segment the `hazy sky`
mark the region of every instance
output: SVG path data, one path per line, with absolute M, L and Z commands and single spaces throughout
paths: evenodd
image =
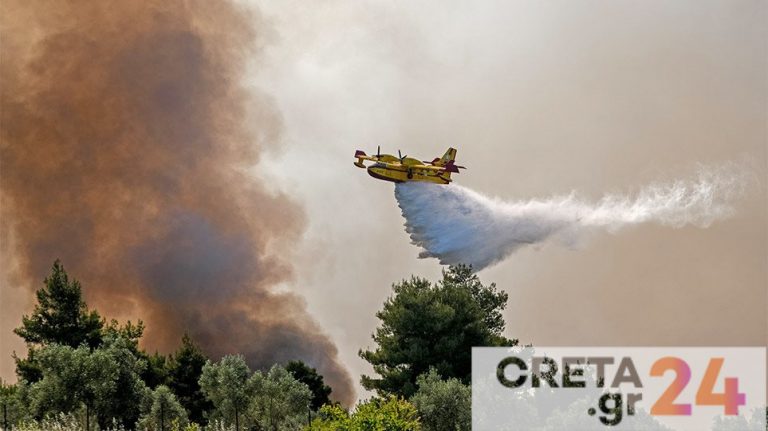
M 275 155 L 257 171 L 300 197 L 309 215 L 309 227 L 300 248 L 301 276 L 290 287 L 304 294 L 311 310 L 338 343 L 343 358 L 355 375 L 370 369 L 356 354 L 359 348 L 373 345 L 369 337 L 378 322 L 373 316 L 389 293 L 390 284 L 413 273 L 435 279 L 441 270 L 435 260 L 416 260 L 418 250 L 410 245 L 390 184 L 376 181 L 351 165 L 354 150 L 397 152 L 430 159 L 454 145 L 460 163 L 469 167 L 455 181 L 483 193 L 514 201 L 575 191 L 597 200 L 604 192 L 631 192 L 649 182 L 688 176 L 701 164 L 749 159 L 759 183 L 739 206 L 737 216 L 704 230 L 693 227 L 673 229 L 651 225 L 592 237 L 576 251 L 552 245 L 522 251 L 480 275 L 511 294 L 506 316 L 509 335 L 537 345 L 766 345 L 766 200 L 765 195 L 767 70 L 766 65 L 766 3 L 761 1 L 619 2 L 353 2 L 325 1 L 307 7 L 298 2 L 264 3 L 263 8 L 275 29 L 275 43 L 267 50 L 268 68 L 254 72 L 255 84 L 273 94 L 284 117 L 288 151 Z
M 374 315 L 390 292 L 390 284 L 414 274 L 437 280 L 441 269 L 436 260 L 417 260 L 418 249 L 409 244 L 391 184 L 377 181 L 352 165 L 354 150 L 393 152 L 430 160 L 452 146 L 458 149 L 458 163 L 470 167 L 454 178 L 458 184 L 510 201 L 576 192 L 594 200 L 607 192 L 632 192 L 650 181 L 689 176 L 699 163 L 714 165 L 729 161 L 747 161 L 756 181 L 749 194 L 738 206 L 736 216 L 705 229 L 690 227 L 674 229 L 651 225 L 592 236 L 576 250 L 550 245 L 524 250 L 480 274 L 483 282 L 495 282 L 511 296 L 505 314 L 508 335 L 536 345 L 767 345 L 768 237 L 766 203 L 766 120 L 768 112 L 767 2 L 761 1 L 563 1 L 523 1 L 473 2 L 275 1 L 258 3 L 270 27 L 270 43 L 247 84 L 271 94 L 283 116 L 285 145 L 269 153 L 253 171 L 277 190 L 288 191 L 306 210 L 308 226 L 295 255 L 299 274 L 281 288 L 303 294 L 312 314 L 338 345 L 341 358 L 356 379 L 371 368 L 356 355 L 359 348 L 373 347 L 370 337 L 378 322 Z M 22 347 L 7 319 L 2 319 L 0 371 L 7 378 L 14 367 L 6 352 Z M 5 315 L 31 305 L 31 298 L 12 288 L 4 288 L 0 310 Z

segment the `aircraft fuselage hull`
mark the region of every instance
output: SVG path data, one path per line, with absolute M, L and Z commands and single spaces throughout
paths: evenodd
M 428 173 L 424 173 L 417 170 L 411 170 L 404 166 L 391 167 L 391 166 L 377 164 L 367 167 L 367 171 L 370 176 L 377 179 L 387 181 L 398 183 L 409 182 L 426 182 L 438 184 L 448 184 L 452 181 L 437 174 Z

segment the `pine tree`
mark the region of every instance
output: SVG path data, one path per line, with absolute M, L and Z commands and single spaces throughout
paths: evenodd
M 53 265 L 51 275 L 44 280 L 44 287 L 36 292 L 38 302 L 30 316 L 22 316 L 22 326 L 13 331 L 25 340 L 29 348 L 28 357 L 25 359 L 15 356 L 18 377 L 30 383 L 35 382 L 43 378 L 35 358 L 36 349 L 52 344 L 56 344 L 76 348 L 83 344 L 92 349 L 98 347 L 102 341 L 102 329 L 105 324 L 96 310 L 90 311 L 83 299 L 80 283 L 74 279 L 70 280 L 62 264 L 57 259 Z
M 83 299 L 80 283 L 74 279 L 70 280 L 62 264 L 57 259 L 53 266 L 51 275 L 44 280 L 45 286 L 36 292 L 38 302 L 31 316 L 22 316 L 22 326 L 13 331 L 29 344 L 45 345 L 55 343 L 75 348 L 84 343 L 91 348 L 97 347 L 101 342 L 102 319 L 95 310 L 89 311 Z
M 443 280 L 434 284 L 425 279 L 414 277 L 393 286 L 394 295 L 387 299 L 382 310 L 376 314 L 381 321 L 372 338 L 378 345 L 375 350 L 360 350 L 359 355 L 371 364 L 380 378 L 362 376 L 361 384 L 367 389 L 375 390 L 381 395 L 413 396 L 417 388 L 416 378 L 432 368 L 443 378 L 456 378 L 465 384 L 469 384 L 471 375 L 471 347 L 476 346 L 511 346 L 517 344 L 517 340 L 508 339 L 503 336 L 505 324 L 502 314 L 508 298 L 507 293 L 498 290 L 494 284 L 484 286 L 470 267 L 458 264 L 443 272 Z
M 168 374 L 169 386 L 180 402 L 189 413 L 189 419 L 199 424 L 206 424 L 204 412 L 213 409 L 213 404 L 207 399 L 202 391 L 199 383 L 203 368 L 208 359 L 186 333 L 182 338 L 182 345 L 170 361 Z

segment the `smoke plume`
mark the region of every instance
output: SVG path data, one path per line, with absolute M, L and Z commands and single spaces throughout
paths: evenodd
M 15 261 L 14 281 L 36 290 L 56 257 L 83 283 L 88 302 L 108 316 L 143 319 L 147 322 L 146 348 L 171 351 L 185 330 L 212 356 L 242 352 L 254 368 L 298 358 L 318 368 L 334 390 L 334 397 L 347 404 L 354 401 L 351 379 L 337 360 L 337 349 L 309 315 L 301 297 L 276 291 L 275 286 L 293 276 L 288 254 L 305 226 L 302 210 L 287 197 L 267 191 L 249 172 L 266 146 L 279 145 L 280 117 L 267 96 L 243 87 L 245 67 L 258 64 L 258 53 L 270 31 L 257 12 L 230 1 L 51 2 L 12 0 L 2 2 L 2 144 L 0 155 L 4 263 Z
M 406 221 L 405 226 L 413 243 L 423 249 L 419 258 L 438 258 L 441 264 L 470 264 L 479 270 L 499 262 L 524 246 L 543 243 L 552 238 L 567 246 L 574 246 L 588 232 L 600 229 L 615 232 L 624 227 L 644 223 L 652 222 L 671 227 L 690 225 L 705 227 L 734 213 L 733 202 L 745 192 L 748 181 L 744 168 L 734 164 L 715 168 L 702 167 L 694 179 L 652 184 L 633 195 L 608 194 L 594 204 L 579 198 L 574 193 L 564 196 L 524 201 L 502 202 L 458 185 L 438 186 L 425 183 L 396 183 L 395 195 Z

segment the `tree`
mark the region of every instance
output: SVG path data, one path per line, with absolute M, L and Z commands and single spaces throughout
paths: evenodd
M 305 384 L 309 388 L 312 393 L 311 404 L 311 408 L 316 411 L 322 406 L 330 403 L 329 396 L 333 390 L 328 386 L 324 382 L 323 376 L 320 375 L 315 368 L 310 367 L 302 361 L 291 361 L 286 364 L 285 368 L 298 381 Z
M 10 429 L 10 424 L 14 423 L 12 417 L 9 417 L 9 410 L 12 411 L 15 406 L 16 400 L 16 387 L 13 385 L 6 385 L 0 379 L 0 423 L 4 431 Z
M 13 331 L 29 344 L 45 345 L 55 343 L 75 348 L 84 343 L 93 349 L 101 343 L 101 331 L 104 323 L 96 311 L 89 311 L 82 297 L 80 282 L 74 279 L 70 280 L 60 261 L 56 260 L 53 265 L 51 275 L 45 279 L 43 288 L 36 292 L 38 302 L 31 316 L 22 316 L 22 326 Z
M 62 413 L 72 413 L 84 408 L 86 431 L 97 421 L 102 429 L 114 421 L 130 427 L 135 423 L 139 416 L 140 403 L 148 390 L 139 375 L 145 363 L 137 358 L 132 350 L 132 341 L 119 337 L 115 338 L 107 337 L 100 348 L 92 350 L 84 344 L 77 348 L 56 344 L 47 345 L 39 350 L 37 359 L 42 371 L 42 379 L 30 386 L 30 394 L 32 409 L 36 417 L 41 418 L 49 414 Z
M 312 422 L 305 430 L 322 431 L 418 431 L 422 429 L 416 408 L 408 401 L 392 396 L 386 399 L 374 398 L 358 405 L 354 413 L 350 414 L 337 405 L 324 405 L 319 412 L 319 417 Z
M 374 350 L 359 351 L 359 355 L 371 364 L 380 378 L 362 376 L 361 382 L 366 389 L 375 390 L 380 394 L 395 394 L 409 398 L 416 390 L 416 378 L 433 367 L 442 378 L 458 378 L 463 384 L 469 384 L 471 377 L 471 347 L 476 346 L 512 346 L 517 344 L 517 340 L 509 340 L 502 335 L 505 325 L 501 312 L 505 307 L 508 296 L 505 292 L 497 290 L 495 284 L 484 286 L 468 266 L 458 265 L 443 271 L 443 279 L 434 285 L 425 279 L 415 277 L 393 285 L 394 294 L 386 300 L 383 308 L 376 315 L 382 322 L 373 335 L 373 339 L 379 346 Z
M 38 360 L 43 373 L 43 378 L 31 386 L 32 408 L 36 416 L 40 418 L 52 413 L 69 413 L 77 410 L 82 406 L 86 408 L 85 422 L 86 430 L 91 429 L 91 417 L 104 415 L 107 401 L 116 393 L 117 385 L 118 365 L 111 356 L 102 350 L 97 350 L 92 353 L 86 345 L 76 348 L 64 345 L 52 344 L 39 350 Z
M 257 371 L 252 378 L 254 390 L 254 396 L 252 404 L 252 411 L 258 427 L 272 431 L 298 429 L 308 414 L 312 394 L 307 385 L 296 380 L 285 368 L 275 365 L 265 375 Z
M 33 383 L 43 378 L 39 364 L 35 360 L 37 350 L 43 346 L 54 343 L 76 348 L 84 343 L 93 348 L 101 344 L 103 322 L 97 311 L 89 311 L 83 300 L 80 283 L 75 279 L 70 280 L 60 261 L 56 260 L 53 265 L 51 275 L 44 280 L 44 287 L 36 292 L 38 302 L 31 315 L 22 317 L 22 325 L 13 331 L 28 343 L 28 354 L 26 359 L 14 355 L 18 379 Z
M 199 383 L 206 397 L 211 400 L 215 408 L 214 415 L 228 423 L 234 423 L 236 431 L 240 431 L 241 417 L 247 410 L 254 396 L 254 384 L 251 378 L 252 374 L 242 355 L 226 355 L 217 363 L 212 363 L 209 359 L 203 367 Z
M 123 340 L 123 347 L 129 350 L 140 364 L 143 364 L 139 375 L 141 379 L 148 388 L 153 389 L 160 385 L 168 383 L 169 375 L 168 362 L 166 356 L 160 354 L 156 352 L 151 355 L 139 348 L 139 342 L 143 335 L 145 328 L 144 323 L 140 320 L 134 325 L 130 320 L 121 326 L 117 320 L 113 319 L 107 324 L 105 324 L 102 330 L 102 338 L 105 340 L 115 340 L 119 339 Z
M 132 427 L 140 417 L 141 411 L 141 401 L 149 391 L 141 377 L 146 368 L 147 364 L 138 350 L 137 345 L 140 334 L 136 337 L 128 339 L 119 334 L 105 336 L 102 347 L 94 351 L 94 353 L 101 351 L 110 356 L 117 365 L 117 371 L 116 384 L 118 389 L 108 400 L 104 400 L 103 414 L 100 418 L 100 424 L 103 430 L 113 420 L 125 426 Z M 128 322 L 126 326 L 136 328 Z
M 204 413 L 213 407 L 212 403 L 205 397 L 200 385 L 200 378 L 207 359 L 200 349 L 186 333 L 182 338 L 182 345 L 169 362 L 168 378 L 170 387 L 189 414 L 189 419 L 205 426 L 206 422 Z
M 154 354 L 150 355 L 144 351 L 140 351 L 140 358 L 146 362 L 147 366 L 141 374 L 141 378 L 149 389 L 154 389 L 161 385 L 170 385 L 170 367 L 169 360 L 166 356 L 156 352 Z
M 425 431 L 462 431 L 471 429 L 471 388 L 454 378 L 443 381 L 433 368 L 428 373 L 420 375 L 417 379 L 418 390 L 410 400 L 417 408 Z
M 140 427 L 147 431 L 161 431 L 170 430 L 172 423 L 175 429 L 186 426 L 188 422 L 187 414 L 185 410 L 171 390 L 166 385 L 161 385 L 149 394 L 145 413 L 139 421 Z
M 309 426 L 304 428 L 305 431 L 352 431 L 352 420 L 351 415 L 338 404 L 326 404 L 319 409 L 317 418 L 313 420 Z
M 0 379 L 0 429 L 10 431 L 11 427 L 23 420 L 27 419 L 28 415 L 25 407 L 28 402 L 27 389 L 27 385 L 23 382 L 13 385 L 6 384 Z

